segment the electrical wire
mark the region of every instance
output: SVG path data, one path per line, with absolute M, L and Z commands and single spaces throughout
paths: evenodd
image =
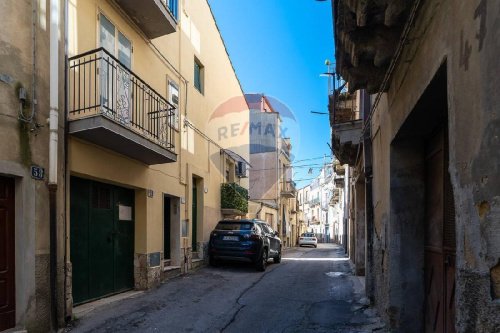
M 321 169 L 326 166 L 332 166 L 331 162 L 330 164 L 325 164 L 320 166 L 316 166 L 319 164 L 304 165 L 296 166 L 290 166 L 285 169 L 304 168 L 317 169 Z M 257 169 L 251 168 L 251 171 L 265 171 L 270 170 L 283 169 L 278 167 L 279 168 L 269 168 Z

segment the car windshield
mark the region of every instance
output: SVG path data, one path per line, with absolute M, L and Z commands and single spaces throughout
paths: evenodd
M 315 234 L 313 233 L 306 233 L 302 234 L 302 237 L 315 237 Z
M 253 226 L 253 223 L 231 222 L 219 222 L 216 227 L 217 230 L 251 230 Z

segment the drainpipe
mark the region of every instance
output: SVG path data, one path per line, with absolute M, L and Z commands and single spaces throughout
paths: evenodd
M 50 225 L 50 278 L 51 300 L 51 312 L 52 330 L 56 332 L 58 327 L 57 280 L 57 184 L 58 150 L 58 114 L 59 96 L 58 92 L 59 86 L 59 56 L 59 19 L 60 15 L 59 0 L 50 0 L 50 92 L 50 102 L 49 125 L 50 136 L 49 141 L 49 183 L 48 181 L 49 197 Z

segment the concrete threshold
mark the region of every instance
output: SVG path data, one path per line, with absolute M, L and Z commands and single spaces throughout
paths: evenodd
M 126 299 L 133 298 L 138 296 L 145 291 L 136 291 L 132 290 L 108 297 L 80 305 L 73 308 L 73 316 L 76 318 L 80 318 L 97 309 L 105 305 L 109 304 Z

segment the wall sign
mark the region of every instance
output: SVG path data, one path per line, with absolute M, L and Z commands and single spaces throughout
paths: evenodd
M 36 180 L 43 180 L 44 178 L 45 172 L 44 168 L 37 166 L 33 166 L 35 165 L 31 166 L 31 177 Z
M 132 207 L 130 206 L 125 206 L 120 204 L 119 206 L 118 204 L 119 212 L 119 220 L 124 221 L 132 221 Z
M 160 252 L 156 252 L 154 253 L 150 253 L 149 256 L 149 266 L 151 267 L 155 267 L 160 266 L 160 259 L 161 257 Z

